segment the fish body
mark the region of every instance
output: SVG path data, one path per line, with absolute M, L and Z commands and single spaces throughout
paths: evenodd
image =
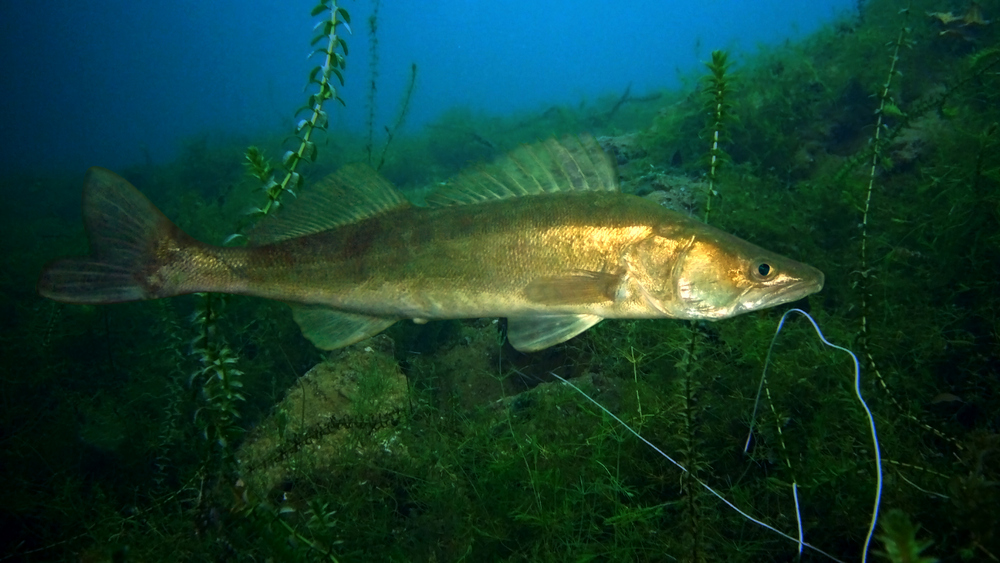
M 411 206 L 396 189 L 365 165 L 349 165 L 327 178 L 288 209 L 254 230 L 250 247 L 220 247 L 204 244 L 183 233 L 125 180 L 104 169 L 91 168 L 84 186 L 84 215 L 92 250 L 91 257 L 59 260 L 46 267 L 38 285 L 41 295 L 68 303 L 106 303 L 160 298 L 195 292 L 222 292 L 288 301 L 304 334 L 320 348 L 336 349 L 375 334 L 399 320 L 508 317 L 508 340 L 521 351 L 539 350 L 571 338 L 605 318 L 670 318 L 715 320 L 799 299 L 822 288 L 824 275 L 812 267 L 768 251 L 642 198 L 619 193 L 614 165 L 591 137 L 525 146 L 491 166 L 462 173 L 424 207 Z

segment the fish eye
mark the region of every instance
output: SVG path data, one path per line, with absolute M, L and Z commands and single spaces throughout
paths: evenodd
M 761 262 L 756 265 L 756 273 L 762 278 L 767 278 L 773 271 L 772 267 L 768 263 L 764 262 Z

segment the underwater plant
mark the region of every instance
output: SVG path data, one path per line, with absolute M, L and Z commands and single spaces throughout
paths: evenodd
M 294 130 L 297 147 L 287 150 L 281 158 L 281 164 L 284 174 L 280 181 L 275 179 L 272 167 L 266 161 L 261 150 L 252 146 L 247 149 L 245 156 L 249 172 L 260 181 L 267 199 L 263 205 L 251 210 L 250 215 L 255 218 L 269 214 L 280 205 L 280 200 L 284 193 L 293 193 L 301 187 L 303 179 L 297 168 L 302 161 L 316 161 L 317 147 L 312 139 L 315 131 L 327 131 L 329 120 L 323 104 L 332 99 L 346 105 L 332 82 L 334 76 L 343 87 L 344 83 L 343 70 L 346 65 L 347 41 L 338 34 L 338 26 L 346 26 L 349 31 L 350 16 L 346 9 L 339 6 L 336 0 L 322 0 L 312 9 L 311 15 L 327 14 L 326 18 L 316 26 L 319 32 L 312 40 L 311 45 L 324 44 L 311 53 L 310 57 L 320 55 L 323 61 L 309 72 L 308 83 L 318 85 L 318 91 L 310 95 L 307 104 L 295 112 L 296 117 L 306 111 L 308 116 L 296 122 Z
M 887 512 L 882 521 L 882 533 L 878 536 L 884 546 L 884 551 L 879 553 L 894 563 L 937 563 L 939 559 L 924 555 L 922 553 L 934 543 L 930 540 L 921 540 L 916 537 L 921 526 L 914 524 L 906 513 L 898 509 Z
M 373 158 L 374 136 L 374 127 L 376 108 L 376 98 L 379 67 L 378 33 L 378 15 L 381 4 L 380 0 L 374 0 L 372 12 L 368 20 L 369 42 L 369 79 L 367 95 L 367 116 L 366 120 L 367 138 L 365 149 L 368 164 L 372 166 Z
M 380 0 L 374 0 L 372 13 L 369 18 L 369 82 L 367 98 L 368 111 L 366 123 L 367 133 L 367 141 L 365 145 L 366 159 L 368 164 L 378 171 L 382 169 L 389 149 L 395 136 L 403 125 L 407 116 L 416 84 L 417 72 L 416 62 L 411 64 L 410 78 L 401 103 L 398 115 L 392 127 L 385 126 L 386 139 L 376 163 L 374 157 L 374 134 L 376 107 L 377 84 L 379 73 L 378 38 L 378 15 L 380 7 Z
M 899 73 L 897 66 L 901 49 L 905 44 L 909 29 L 904 18 L 897 38 L 891 45 L 892 51 L 888 73 L 884 83 L 879 90 L 879 105 L 875 111 L 876 119 L 871 145 L 871 162 L 860 225 L 861 229 L 860 263 L 861 325 L 859 341 L 870 364 L 874 369 L 874 364 L 868 349 L 868 307 L 871 296 L 866 282 L 869 275 L 869 214 L 871 210 L 871 200 L 876 179 L 876 173 L 883 157 L 883 121 L 888 111 L 901 116 L 891 92 L 893 78 Z M 910 14 L 910 4 L 899 12 L 906 17 Z
M 680 482 L 683 502 L 684 536 L 683 548 L 689 561 L 698 562 L 707 561 L 708 557 L 704 544 L 705 525 L 702 521 L 705 517 L 702 497 L 704 484 L 700 477 L 708 466 L 701 454 L 702 444 L 699 435 L 701 428 L 699 418 L 703 415 L 699 400 L 699 392 L 702 378 L 700 357 L 703 352 L 704 335 L 699 332 L 699 328 L 692 324 L 687 327 L 687 342 L 681 349 L 677 368 L 679 373 L 677 398 L 681 436 L 679 453 L 683 469 Z M 731 106 L 728 101 L 729 83 L 727 55 L 726 51 L 716 50 L 712 52 L 712 60 L 705 64 L 711 73 L 706 77 L 703 92 L 705 98 L 704 107 L 708 116 L 705 130 L 710 142 L 710 148 L 704 159 L 708 172 L 708 183 L 704 207 L 704 223 L 708 223 L 711 215 L 713 196 L 717 194 L 718 171 L 726 156 L 720 144 L 726 139 L 726 122 L 730 115 Z
M 708 223 L 711 215 L 713 197 L 716 193 L 716 186 L 719 168 L 728 157 L 721 147 L 721 143 L 728 139 L 726 123 L 731 117 L 732 104 L 727 99 L 730 89 L 728 72 L 730 67 L 728 60 L 728 54 L 724 51 L 716 50 L 711 53 L 712 60 L 705 65 L 709 68 L 710 74 L 706 77 L 704 91 L 706 95 L 705 108 L 708 113 L 708 117 L 705 130 L 711 142 L 711 148 L 706 156 L 708 172 L 708 188 L 705 205 L 704 222 Z
M 378 162 L 375 166 L 376 171 L 381 170 L 386 160 L 386 156 L 394 138 L 404 124 L 409 111 L 411 100 L 415 89 L 417 77 L 417 67 L 416 63 L 411 63 L 411 69 L 410 78 L 401 103 L 398 115 L 391 128 L 386 126 L 386 131 L 387 137 L 380 154 Z

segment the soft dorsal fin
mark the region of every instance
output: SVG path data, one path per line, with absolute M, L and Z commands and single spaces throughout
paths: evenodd
M 430 205 L 441 206 L 472 204 L 485 201 L 541 194 L 581 191 L 600 191 L 619 192 L 618 179 L 614 161 L 589 134 L 578 138 L 566 137 L 561 142 L 552 139 L 532 145 L 524 145 L 487 166 L 481 166 L 461 173 L 444 187 L 429 195 L 426 200 Z
M 392 210 L 410 206 L 404 196 L 390 183 L 369 166 L 360 162 L 346 165 L 307 190 L 297 201 L 293 201 L 278 213 L 263 220 L 251 231 L 248 237 L 251 243 L 256 245 L 270 243 L 324 231 L 338 226 L 355 222 Z

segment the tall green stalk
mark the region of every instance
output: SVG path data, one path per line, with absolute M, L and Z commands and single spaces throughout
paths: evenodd
M 344 38 L 338 35 L 338 26 L 345 26 L 349 32 L 350 17 L 347 11 L 338 5 L 336 0 L 322 0 L 312 11 L 313 16 L 325 13 L 327 17 L 316 26 L 321 31 L 312 41 L 311 45 L 324 44 L 311 53 L 310 57 L 321 55 L 322 63 L 310 70 L 308 83 L 318 85 L 318 91 L 310 95 L 307 104 L 296 112 L 296 117 L 306 111 L 307 117 L 298 120 L 294 130 L 297 146 L 286 151 L 280 161 L 284 174 L 280 181 L 276 180 L 271 167 L 257 147 L 249 147 L 246 153 L 247 164 L 251 174 L 261 182 L 267 197 L 266 202 L 261 207 L 251 210 L 251 215 L 257 217 L 269 214 L 280 205 L 280 199 L 285 194 L 301 187 L 303 179 L 297 168 L 304 159 L 314 163 L 317 156 L 317 148 L 313 140 L 313 134 L 318 130 L 326 131 L 329 120 L 323 104 L 328 100 L 335 99 L 346 106 L 330 79 L 335 76 L 343 87 L 344 81 L 342 70 L 346 67 L 347 44 Z
M 713 196 L 717 194 L 716 188 L 718 171 L 723 162 L 729 158 L 721 147 L 721 143 L 728 138 L 726 130 L 726 123 L 730 116 L 731 104 L 726 100 L 730 90 L 727 72 L 730 66 L 728 59 L 728 55 L 725 51 L 715 50 L 712 54 L 712 60 L 706 64 L 711 73 L 705 78 L 704 92 L 706 95 L 705 108 L 708 113 L 708 120 L 704 131 L 711 140 L 711 147 L 707 156 L 708 174 L 709 182 L 704 219 L 705 223 L 709 222 L 712 206 Z
M 376 108 L 376 99 L 379 63 L 378 48 L 378 15 L 380 7 L 380 0 L 374 0 L 372 13 L 368 19 L 369 29 L 369 71 L 370 75 L 367 99 L 368 108 L 367 123 L 367 140 L 365 148 L 368 164 L 372 165 L 373 161 L 374 139 L 374 127 Z

